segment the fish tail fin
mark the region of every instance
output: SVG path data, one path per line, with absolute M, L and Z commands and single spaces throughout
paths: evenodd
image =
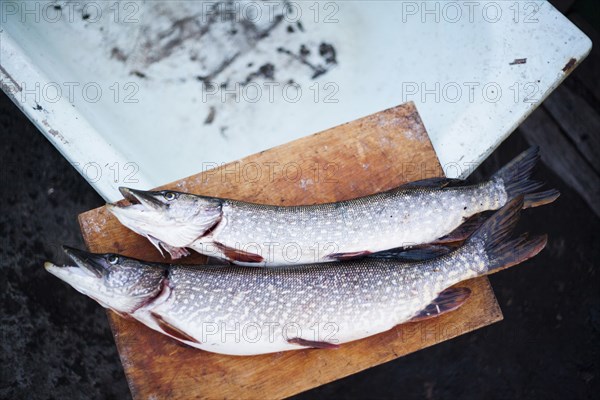
M 498 179 L 502 180 L 503 184 L 509 200 L 513 199 L 520 195 L 525 195 L 523 208 L 535 207 L 551 203 L 559 197 L 560 193 L 555 189 L 539 192 L 535 192 L 544 185 L 542 182 L 532 180 L 531 176 L 540 157 L 538 146 L 533 146 L 523 152 L 511 161 L 492 176 L 492 180 Z
M 509 241 L 509 237 L 517 223 L 519 218 L 520 212 L 524 205 L 525 201 L 522 195 L 510 201 L 485 222 L 468 240 L 469 242 L 479 241 L 483 241 L 485 252 L 489 261 L 485 271 L 481 275 L 486 275 L 491 274 L 518 264 L 538 254 L 545 246 L 547 242 L 547 235 L 541 235 L 530 238 L 526 234 Z
M 536 207 L 551 203 L 555 201 L 560 195 L 559 191 L 555 189 L 548 190 L 524 195 L 524 201 L 523 208 L 529 208 Z

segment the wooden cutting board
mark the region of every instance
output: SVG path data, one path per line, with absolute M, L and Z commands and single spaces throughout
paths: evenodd
M 465 283 L 472 291 L 472 295 L 465 305 L 456 311 L 430 320 L 402 325 L 384 333 L 343 345 L 337 350 L 311 349 L 248 357 L 225 356 L 190 348 L 152 330 L 133 320 L 124 319 L 108 310 L 108 316 L 132 394 L 135 399 L 244 398 L 283 398 L 349 375 L 501 320 L 502 315 L 487 278 L 483 277 Z M 164 186 L 170 189 L 268 204 L 297 205 L 345 200 L 390 189 L 410 181 L 444 175 L 415 106 L 408 103 L 271 149 Z M 79 220 L 83 236 L 89 250 L 95 252 L 114 252 L 151 261 L 161 261 L 161 257 L 148 241 L 123 227 L 105 208 L 101 207 L 81 214 Z M 183 262 L 204 263 L 206 258 L 196 254 Z M 202 170 L 202 163 L 210 160 L 198 160 L 198 170 Z

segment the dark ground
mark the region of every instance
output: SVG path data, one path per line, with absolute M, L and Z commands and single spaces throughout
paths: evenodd
M 504 321 L 303 394 L 296 398 L 378 398 L 382 397 L 423 398 L 517 398 L 540 399 L 595 398 L 600 392 L 600 277 L 598 271 L 600 222 L 578 195 L 543 165 L 538 170 L 538 177 L 562 192 L 561 198 L 553 205 L 525 212 L 522 225 L 536 232 L 549 232 L 550 240 L 547 249 L 534 259 L 518 267 L 492 276 L 491 281 L 505 316 Z M 128 398 L 129 393 L 103 308 L 46 273 L 41 266 L 45 260 L 61 260 L 60 244 L 83 246 L 76 218 L 79 213 L 104 204 L 99 196 L 5 96 L 0 95 L 1 160 L 0 271 L 1 336 L 0 397 L 40 399 L 85 398 Z M 529 145 L 517 131 L 477 170 L 486 176 Z

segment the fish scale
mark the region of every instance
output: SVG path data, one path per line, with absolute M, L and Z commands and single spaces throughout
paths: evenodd
M 121 315 L 132 317 L 155 330 L 191 346 L 213 352 L 235 355 L 252 355 L 307 348 L 330 348 L 388 330 L 401 323 L 434 317 L 455 310 L 468 300 L 470 289 L 452 286 L 467 279 L 493 273 L 520 263 L 536 255 L 546 246 L 546 235 L 530 237 L 523 235 L 511 240 L 509 236 L 517 222 L 520 211 L 527 203 L 537 205 L 553 200 L 559 195 L 555 190 L 527 196 L 521 194 L 509 201 L 478 227 L 461 246 L 439 257 L 410 263 L 395 259 L 367 258 L 346 261 L 264 268 L 232 266 L 173 265 L 147 262 L 113 254 L 93 254 L 65 247 L 66 254 L 75 262 L 76 266 L 61 266 L 45 263 L 46 269 L 78 290 Z M 419 190 L 410 193 L 426 197 L 434 193 L 438 199 L 431 202 L 425 201 L 422 211 L 437 216 L 445 213 L 438 211 L 448 199 L 460 199 L 458 209 L 485 207 L 485 202 L 470 188 L 471 192 Z M 359 206 L 349 207 L 353 200 L 323 207 L 331 216 L 338 210 L 368 215 L 369 199 L 361 199 Z M 495 192 L 488 201 L 502 201 L 497 192 L 502 189 L 508 198 L 516 187 L 495 179 L 489 185 L 483 184 L 477 190 Z M 404 192 L 397 190 L 378 195 L 377 201 L 387 213 L 394 201 L 406 201 Z M 524 190 L 538 187 L 536 183 L 520 181 L 517 187 Z M 218 203 L 213 199 L 200 199 L 190 198 L 198 204 L 208 201 L 213 205 Z M 521 178 L 529 173 L 511 169 L 510 174 Z M 266 211 L 260 207 L 252 206 L 252 216 Z M 205 208 L 216 218 L 221 208 Z M 286 221 L 286 213 L 277 212 L 278 221 Z M 297 212 L 308 213 L 304 207 L 293 207 Z M 218 236 L 218 227 L 209 233 Z M 376 225 L 373 230 L 385 230 Z M 357 218 L 356 224 L 365 222 Z
M 467 186 L 463 181 L 434 178 L 410 183 L 386 192 L 334 203 L 298 206 L 275 206 L 169 191 L 145 191 L 121 188 L 122 194 L 133 204 L 127 205 L 108 205 L 108 209 L 127 227 L 148 238 L 161 252 L 165 249 L 174 259 L 186 255 L 189 248 L 206 255 L 224 259 L 238 265 L 255 266 L 279 266 L 340 261 L 388 250 L 427 244 L 449 235 L 457 242 L 464 240 L 483 220 L 482 212 L 498 209 L 514 198 L 524 195 L 524 207 L 534 207 L 552 202 L 559 196 L 556 190 L 534 192 L 543 185 L 529 178 L 539 157 L 538 149 L 534 147 L 521 154 L 491 177 L 489 181 Z M 461 230 L 459 226 L 468 218 L 478 214 L 470 228 Z M 413 259 L 419 257 L 413 252 Z
M 243 354 L 260 350 L 268 352 L 296 349 L 298 345 L 288 342 L 290 332 L 307 340 L 319 342 L 343 343 L 386 330 L 409 319 L 432 301 L 443 290 L 461 281 L 476 276 L 489 265 L 483 242 L 477 242 L 465 246 L 446 256 L 422 263 L 406 263 L 388 260 L 360 260 L 342 263 L 327 263 L 267 269 L 239 267 L 170 266 L 168 278 L 171 295 L 160 303 L 150 303 L 141 312 L 161 315 L 169 323 L 196 339 L 201 343 L 187 343 L 198 348 L 228 354 Z M 254 341 L 247 331 L 250 327 L 260 328 L 260 340 Z M 245 294 L 242 302 L 236 300 L 241 293 Z M 458 272 L 450 276 L 449 271 Z
M 310 206 L 280 207 L 225 200 L 222 206 L 223 220 L 212 233 L 192 243 L 189 247 L 201 253 L 216 257 L 228 258 L 214 243 L 218 243 L 227 247 L 261 255 L 265 261 L 248 263 L 237 262 L 242 265 L 287 265 L 299 263 L 305 264 L 331 261 L 331 255 L 337 253 L 369 252 L 373 253 L 392 248 L 428 242 L 440 237 L 458 227 L 463 221 L 471 216 L 490 209 L 497 209 L 505 203 L 507 196 L 501 184 L 497 180 L 467 187 L 450 188 L 443 191 L 432 189 L 409 190 L 400 188 L 387 192 L 352 200 L 335 203 Z M 449 205 L 453 205 L 455 212 L 449 212 Z
M 105 306 L 123 315 L 129 315 L 151 328 L 194 347 L 213 352 L 235 355 L 252 355 L 311 347 L 328 348 L 385 331 L 407 321 L 432 317 L 458 308 L 467 300 L 470 290 L 451 287 L 464 280 L 490 273 L 515 265 L 537 254 L 546 245 L 546 236 L 507 240 L 524 202 L 521 197 L 510 202 L 486 221 L 461 247 L 443 256 L 425 261 L 410 263 L 387 259 L 368 259 L 274 268 L 259 268 L 239 266 L 196 266 L 149 263 L 114 255 L 96 255 L 72 249 L 66 251 L 78 266 L 59 267 L 48 263 L 46 269 Z

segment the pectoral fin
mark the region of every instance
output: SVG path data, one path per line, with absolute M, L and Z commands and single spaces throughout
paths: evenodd
M 229 247 L 221 243 L 215 242 L 214 241 L 214 245 L 229 259 L 233 261 L 249 263 L 261 263 L 264 259 L 261 255 Z
M 182 247 L 175 247 L 167 245 L 161 242 L 161 246 L 170 254 L 171 258 L 175 260 L 176 259 L 182 258 L 187 256 L 191 254 L 190 253 L 186 248 Z
M 469 288 L 461 287 L 456 288 L 452 287 L 443 291 L 427 306 L 413 317 L 409 322 L 421 321 L 438 316 L 457 309 L 465 303 L 471 294 L 471 290 Z
M 191 342 L 196 343 L 200 343 L 200 342 L 180 329 L 169 323 L 160 315 L 156 313 L 151 313 L 152 317 L 158 325 L 166 334 L 183 341 Z
M 156 247 L 164 258 L 164 251 L 168 252 L 172 259 L 177 259 L 188 256 L 190 253 L 186 248 L 182 248 L 170 246 L 150 235 L 147 235 L 148 240 Z

